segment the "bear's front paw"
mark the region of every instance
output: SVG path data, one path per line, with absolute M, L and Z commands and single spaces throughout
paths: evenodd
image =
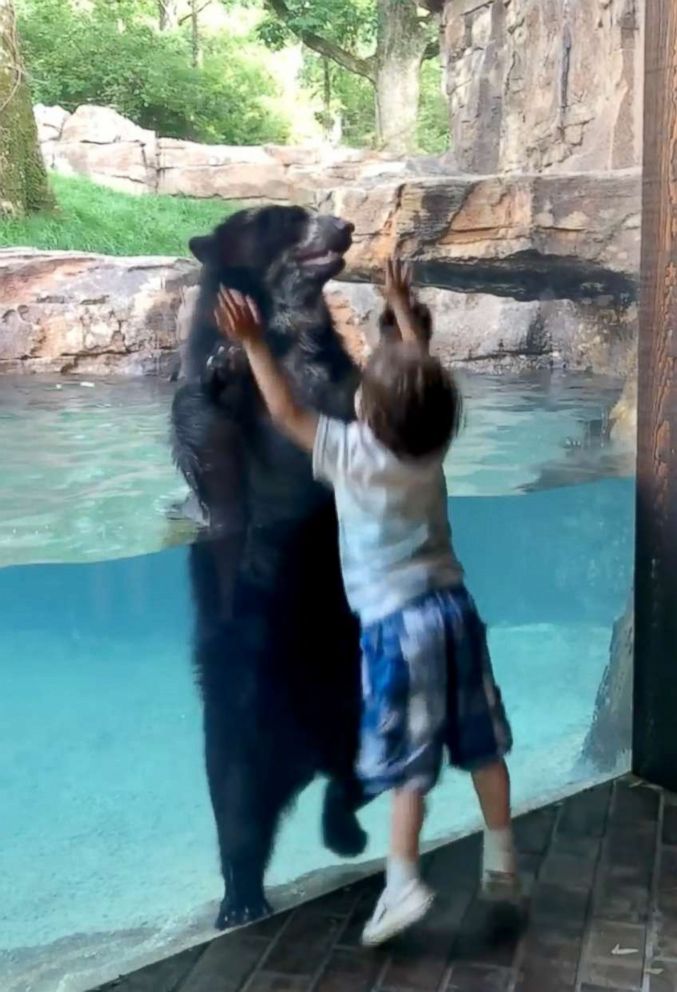
M 264 896 L 258 898 L 249 902 L 240 902 L 226 894 L 223 899 L 215 923 L 217 929 L 224 930 L 250 923 L 267 917 L 272 914 L 272 908 Z

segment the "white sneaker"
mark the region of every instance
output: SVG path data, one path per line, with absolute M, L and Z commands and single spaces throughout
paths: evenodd
M 379 898 L 372 916 L 363 930 L 362 945 L 373 947 L 381 944 L 395 936 L 423 918 L 431 907 L 435 897 L 433 892 L 418 879 L 414 879 L 393 895 L 386 889 Z

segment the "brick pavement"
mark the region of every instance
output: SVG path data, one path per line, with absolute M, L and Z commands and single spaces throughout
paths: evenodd
M 511 914 L 487 908 L 477 898 L 479 840 L 476 836 L 444 847 L 425 857 L 425 873 L 440 894 L 438 905 L 425 922 L 386 948 L 367 952 L 359 946 L 360 931 L 378 893 L 382 879 L 370 878 L 253 926 L 233 932 L 102 987 L 96 992 L 677 992 L 677 797 L 628 779 L 587 791 L 518 820 L 517 835 L 523 874 L 530 897 L 528 920 L 519 923 Z

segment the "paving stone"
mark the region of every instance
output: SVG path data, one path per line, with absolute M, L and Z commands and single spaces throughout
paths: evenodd
M 545 962 L 544 963 L 538 967 L 530 966 L 520 972 L 514 987 L 514 992 L 574 992 L 575 986 L 575 981 L 569 981 L 554 974 Z
M 646 927 L 594 921 L 591 925 L 586 948 L 582 959 L 581 972 L 582 980 L 593 985 L 597 984 L 603 987 L 617 987 L 622 989 L 641 990 L 646 936 Z
M 656 957 L 677 959 L 677 909 L 673 909 L 672 914 L 660 913 L 656 914 L 654 926 L 654 952 Z
M 326 906 L 316 913 L 312 902 L 296 911 L 266 960 L 265 970 L 281 974 L 312 977 L 336 941 L 345 925 L 345 918 L 340 914 L 332 915 L 326 912 Z
M 557 809 L 552 806 L 542 810 L 536 811 L 519 818 L 515 825 L 515 839 L 517 847 L 520 852 L 536 854 L 543 854 L 548 848 L 552 835 L 557 817 Z
M 265 938 L 252 936 L 243 930 L 214 940 L 205 950 L 180 986 L 181 992 L 237 992 L 241 987 L 259 962 L 271 943 Z
M 525 921 L 523 917 L 510 907 L 491 906 L 479 900 L 474 900 L 463 920 L 456 941 L 453 946 L 453 955 L 456 960 L 460 959 L 486 965 L 509 968 L 514 962 L 517 949 L 523 934 Z
M 596 868 L 600 853 L 601 841 L 593 838 L 561 836 L 557 835 L 541 866 L 539 877 L 544 883 L 551 883 L 566 888 L 586 890 L 591 889 Z
M 452 953 L 456 948 L 459 930 L 464 925 L 472 899 L 471 894 L 457 891 L 448 896 L 439 896 L 434 908 L 421 926 L 413 928 L 391 944 L 391 958 L 386 967 L 381 980 L 383 989 L 401 989 L 436 990 L 440 985 L 448 968 Z
M 314 992 L 368 992 L 375 984 L 383 966 L 382 961 L 378 955 L 368 953 L 363 950 L 353 951 L 338 949 L 332 952 L 328 962 L 314 988 Z
M 580 986 L 580 992 L 623 992 L 623 990 L 614 987 L 606 986 L 592 985 L 588 983 L 585 983 Z
M 242 992 L 306 992 L 308 985 L 307 979 L 293 976 L 273 974 L 257 970 L 248 980 Z M 219 992 L 218 986 L 214 986 L 212 992 Z M 176 992 L 184 992 L 183 986 Z
M 649 914 L 650 894 L 648 887 L 623 884 L 611 875 L 599 882 L 594 904 L 594 917 L 610 921 L 642 924 L 646 923 Z
M 511 987 L 513 976 L 510 970 L 463 964 L 454 966 L 445 992 L 508 992 Z
M 435 851 L 425 859 L 424 871 L 433 885 L 444 894 L 427 919 L 387 947 L 369 953 L 360 946 L 360 933 L 381 888 L 382 877 L 376 876 L 286 913 L 121 979 L 99 992 L 641 992 L 677 992 L 677 796 L 665 796 L 657 891 L 651 887 L 657 847 L 659 793 L 655 790 L 622 782 L 588 792 L 520 820 L 516 830 L 527 891 L 532 888 L 527 929 L 523 931 L 515 914 L 497 913 L 476 898 L 481 843 L 477 836 Z M 643 970 L 647 927 L 651 934 L 651 965 Z
M 612 787 L 610 783 L 586 791 L 570 798 L 565 801 L 558 821 L 557 829 L 558 835 L 578 837 L 600 838 L 604 835 L 612 794 Z
M 583 932 L 590 896 L 590 891 L 565 888 L 544 882 L 540 880 L 534 892 L 531 904 L 530 912 L 531 926 L 554 924 L 564 934 L 575 936 Z
M 620 821 L 627 825 L 632 823 L 636 826 L 643 823 L 654 824 L 657 820 L 659 811 L 660 799 L 659 791 L 648 786 L 621 781 L 615 785 L 614 797 L 611 807 L 611 822 Z
M 677 962 L 673 961 L 665 961 L 658 959 L 652 961 L 646 970 L 647 979 L 645 987 L 646 992 L 675 992 L 677 989 Z
M 662 843 L 668 845 L 677 845 L 677 805 L 666 805 L 664 809 L 662 833 Z
M 100 987 L 93 992 L 174 992 L 195 965 L 200 956 L 204 953 L 206 946 L 202 945 L 182 952 L 170 958 L 145 967 L 131 974 Z

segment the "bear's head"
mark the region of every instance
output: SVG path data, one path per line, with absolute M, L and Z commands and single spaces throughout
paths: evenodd
M 344 268 L 344 255 L 351 246 L 353 225 L 334 216 L 315 213 L 299 206 L 282 206 L 274 205 L 238 211 L 217 227 L 210 235 L 191 238 L 189 244 L 190 250 L 206 269 L 223 283 L 256 295 L 298 294 L 305 287 L 316 291 Z

